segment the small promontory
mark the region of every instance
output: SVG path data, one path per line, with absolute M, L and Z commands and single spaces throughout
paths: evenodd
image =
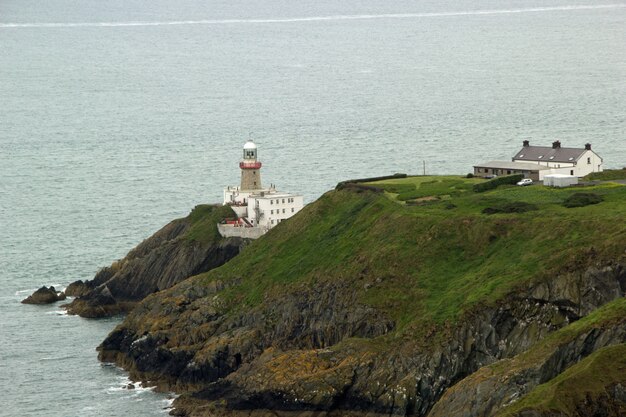
M 129 371 L 131 378 L 179 393 L 173 413 L 182 416 L 486 416 L 623 416 L 626 409 L 625 351 L 626 347 L 626 186 L 610 183 L 584 187 L 553 189 L 537 185 L 522 188 L 500 181 L 492 187 L 483 185 L 485 180 L 450 176 L 393 178 L 373 182 L 343 183 L 247 247 L 224 266 L 186 279 L 172 287 L 145 297 L 99 346 L 100 360 L 115 362 Z M 572 207 L 565 202 L 578 192 L 599 195 L 597 202 Z M 154 275 L 184 267 L 186 276 L 196 268 L 154 261 Z M 118 288 L 113 283 L 105 285 L 114 297 Z
M 185 218 L 174 220 L 140 244 L 122 259 L 100 270 L 92 280 L 74 282 L 67 287 L 65 295 L 78 297 L 66 306 L 69 313 L 91 318 L 103 317 L 128 312 L 141 300 L 151 294 L 168 288 L 191 276 L 219 267 L 238 254 L 248 240 L 237 238 L 222 238 L 217 231 L 217 223 L 223 219 L 235 215 L 229 207 L 218 205 L 199 205 Z

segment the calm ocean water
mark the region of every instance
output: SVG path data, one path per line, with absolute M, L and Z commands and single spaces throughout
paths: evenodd
M 359 0 L 302 2 L 273 0 L 251 1 L 150 0 L 3 0 L 0 4 L 0 394 L 3 399 L 0 416 L 153 416 L 165 414 L 169 395 L 121 389 L 127 379 L 123 371 L 97 363 L 95 348 L 119 319 L 93 321 L 64 315 L 58 306 L 26 306 L 18 302 L 41 284 L 63 287 L 75 279 L 90 279 L 99 268 L 118 258 L 171 219 L 185 215 L 195 204 L 220 201 L 222 186 L 237 183 L 239 150 L 250 134 L 259 143 L 264 183 L 304 194 L 309 202 L 343 179 L 400 172 L 419 173 L 425 160 L 428 173 L 467 173 L 475 162 L 512 157 L 524 138 L 538 144 L 560 139 L 565 146 L 580 146 L 590 141 L 609 167 L 626 166 L 626 2 L 557 0 L 497 1 L 385 1 Z

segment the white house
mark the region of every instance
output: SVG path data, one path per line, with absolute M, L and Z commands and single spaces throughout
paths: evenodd
M 261 188 L 261 172 L 262 164 L 258 159 L 258 146 L 250 139 L 243 147 L 243 157 L 239 164 L 241 171 L 241 185 L 225 187 L 223 204 L 231 206 L 237 217 L 218 225 L 218 229 L 223 236 L 237 236 L 251 238 L 259 237 L 281 222 L 291 217 L 304 207 L 303 196 L 279 191 L 272 185 L 268 188 Z
M 563 174 L 578 177 L 583 177 L 590 173 L 603 171 L 603 159 L 591 149 L 591 144 L 587 143 L 583 148 L 568 148 L 562 147 L 560 141 L 553 142 L 551 147 L 545 146 L 531 146 L 528 140 L 524 140 L 522 149 L 511 159 L 515 162 L 529 162 L 550 168 L 553 174 Z
M 551 147 L 543 146 L 530 146 L 529 141 L 524 139 L 522 149 L 514 155 L 511 161 L 492 161 L 480 164 L 474 166 L 474 175 L 480 177 L 486 177 L 517 174 L 523 174 L 525 178 L 530 178 L 536 181 L 542 181 L 546 175 L 556 174 L 577 177 L 582 177 L 592 172 L 598 172 L 603 170 L 603 159 L 591 149 L 591 144 L 586 144 L 584 148 L 562 148 L 560 141 L 554 141 Z

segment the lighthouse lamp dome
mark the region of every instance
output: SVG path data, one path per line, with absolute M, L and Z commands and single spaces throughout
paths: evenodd
M 246 160 L 256 160 L 257 156 L 257 145 L 250 139 L 244 144 L 243 151 L 243 158 Z

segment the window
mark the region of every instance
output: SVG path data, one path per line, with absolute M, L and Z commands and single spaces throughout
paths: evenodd
M 588 157 L 587 160 L 587 164 L 591 164 L 591 157 Z
M 283 197 L 282 201 L 283 205 L 285 203 L 285 199 Z
M 283 207 L 282 212 L 285 213 L 285 209 Z
M 523 158 L 524 156 L 524 154 L 520 154 L 519 157 L 519 158 Z
M 543 155 L 541 155 L 537 157 L 539 158 L 537 159 L 542 159 L 543 157 Z
M 274 210 L 271 210 L 271 214 L 274 214 Z
M 554 159 L 554 156 L 550 156 L 549 158 L 550 160 Z
M 274 224 L 274 220 L 272 218 L 271 223 L 272 224 Z
M 270 200 L 270 204 L 273 205 L 273 200 Z
M 570 175 L 574 176 L 572 175 L 574 175 L 574 170 L 570 170 Z
M 573 161 L 573 159 L 575 158 L 571 157 L 570 156 L 569 161 Z
M 291 212 L 293 213 L 295 209 L 293 208 L 291 208 Z
M 511 170 L 507 170 L 507 174 L 511 174 Z

